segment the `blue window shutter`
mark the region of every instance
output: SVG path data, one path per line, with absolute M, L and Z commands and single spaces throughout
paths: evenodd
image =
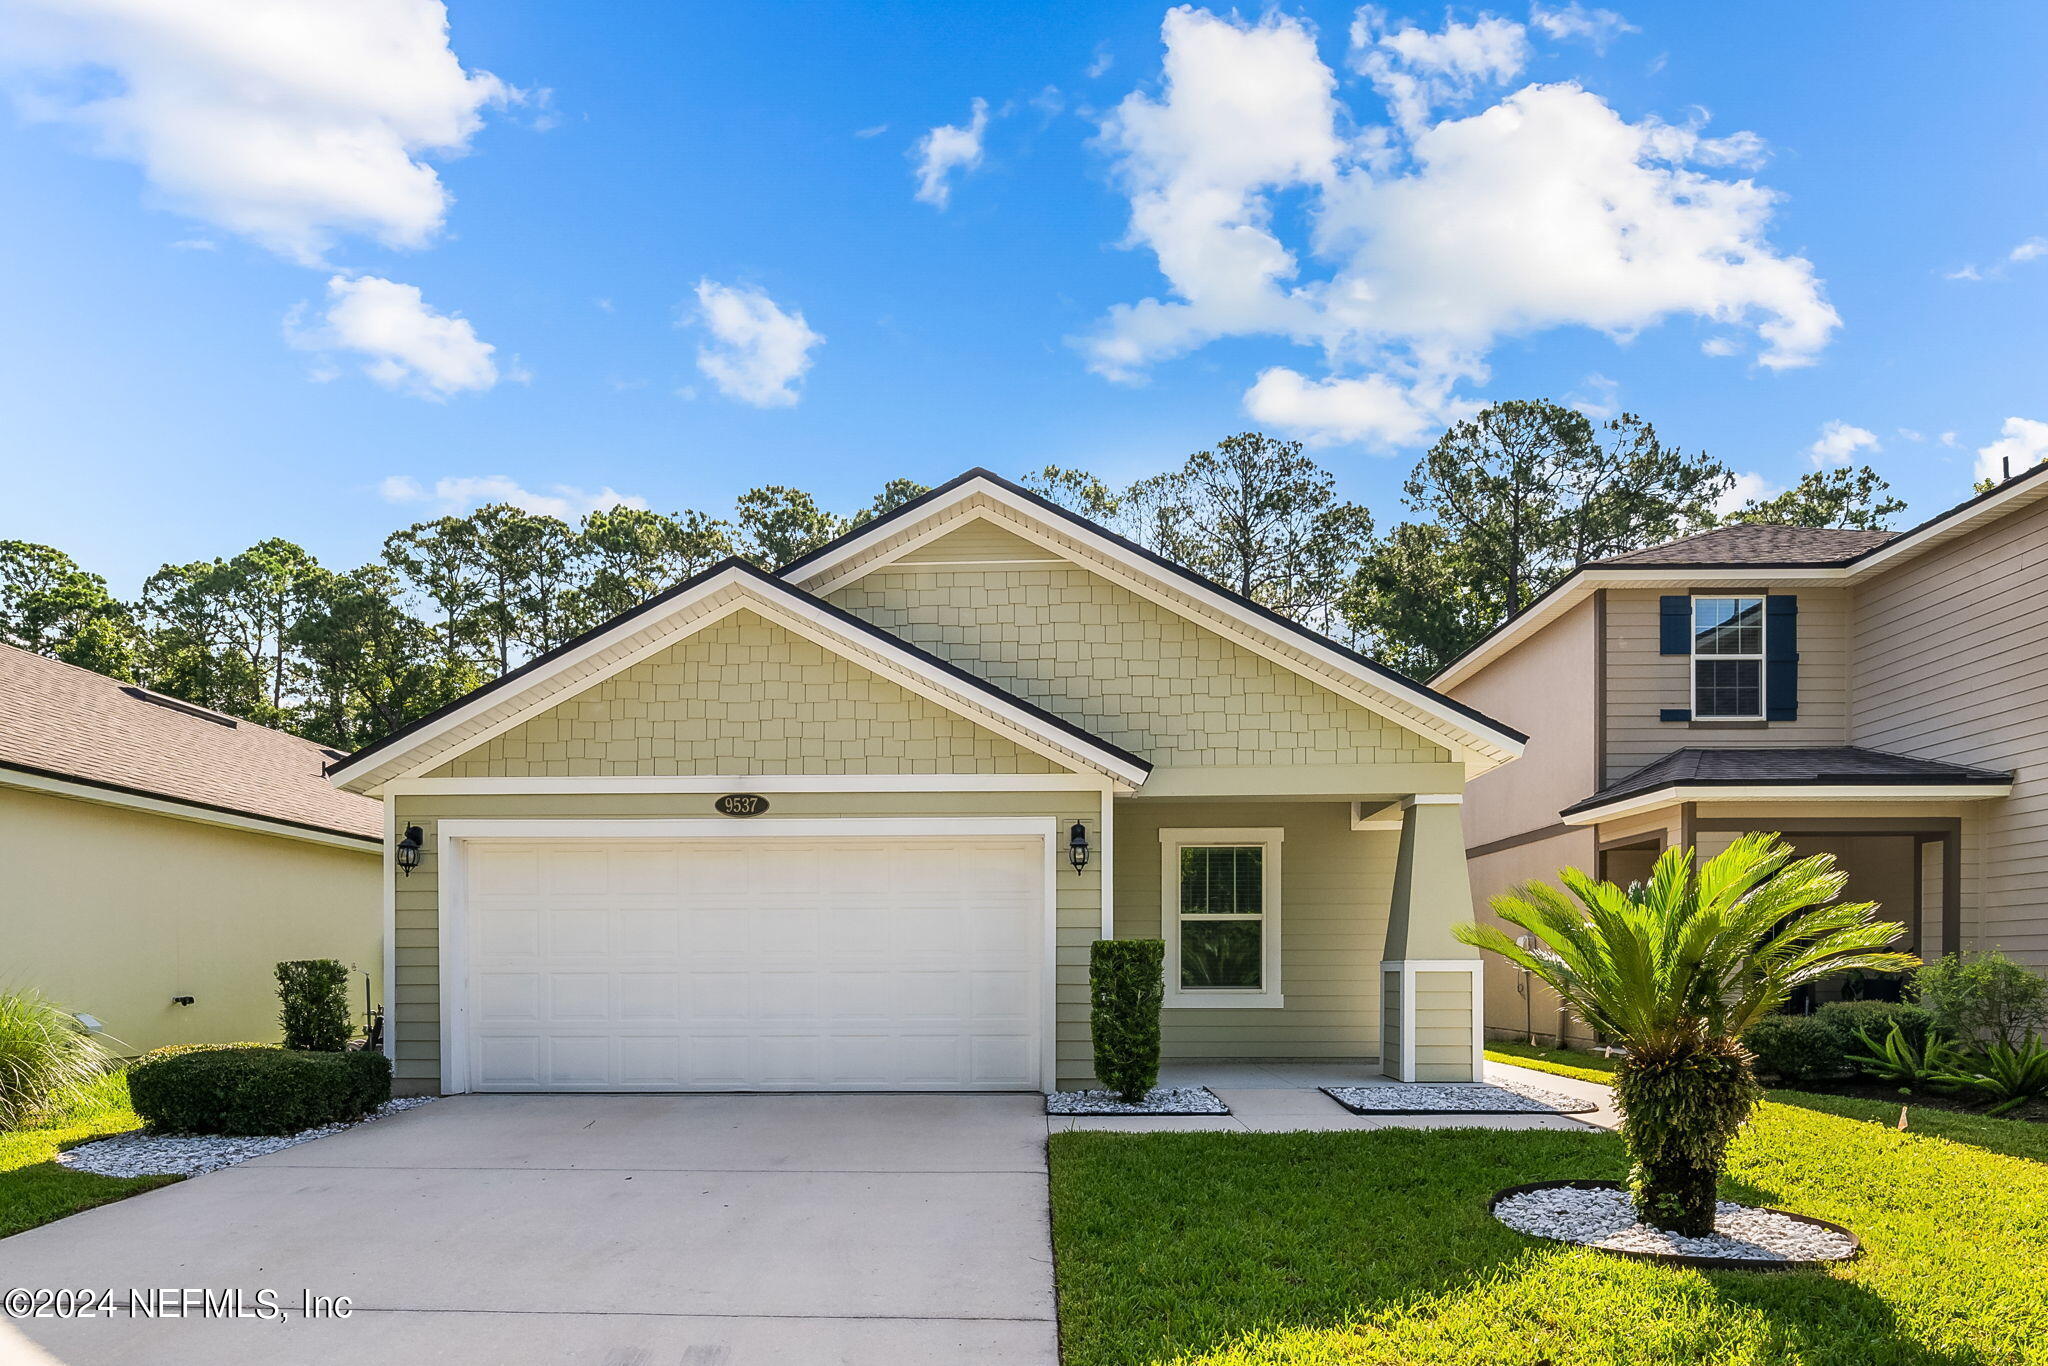
M 1691 710 L 1684 708 L 1662 708 L 1660 712 L 1660 722 L 1689 722 L 1691 718 Z
M 1662 595 L 1660 601 L 1660 655 L 1689 655 L 1691 651 L 1691 618 L 1690 598 L 1685 595 Z
M 1766 719 L 1770 721 L 1795 721 L 1798 716 L 1798 689 L 1797 596 L 1788 594 L 1771 594 L 1766 599 Z

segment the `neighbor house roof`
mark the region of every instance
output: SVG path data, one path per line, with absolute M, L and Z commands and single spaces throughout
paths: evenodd
M 1760 524 L 1739 524 L 1717 528 L 1642 549 L 1592 561 L 1594 566 L 1631 566 L 1802 567 L 1846 564 L 1866 551 L 1898 538 L 1903 533 L 1887 530 L 1863 530 Z
M 1612 587 L 1688 591 L 1723 586 L 1851 584 L 1979 530 L 2005 516 L 2048 499 L 2048 462 L 2043 462 L 1902 532 L 1773 526 L 1730 526 L 1588 563 L 1553 586 L 1433 676 L 1430 683 L 1438 689 L 1455 689 L 1495 660 L 1602 589 Z
M 1830 797 L 1841 797 L 1847 789 L 1867 789 L 1879 795 L 1924 797 L 1929 789 L 1959 789 L 1952 796 L 1997 796 L 2010 789 L 2011 773 L 1853 747 L 1785 748 L 1718 748 L 1688 747 L 1675 750 L 1613 782 L 1590 797 L 1559 812 L 1566 821 L 1596 813 L 1612 818 L 1617 808 L 1684 800 L 1717 800 L 1768 789 L 1779 796 L 1812 795 L 1817 788 Z
M 337 753 L 300 737 L 204 709 L 8 645 L 0 645 L 0 784 L 38 787 L 77 796 L 124 794 L 206 813 L 362 841 L 381 844 L 383 819 L 380 804 L 330 786 L 322 770 Z

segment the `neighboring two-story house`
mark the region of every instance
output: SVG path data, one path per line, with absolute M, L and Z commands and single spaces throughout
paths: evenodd
M 381 800 L 392 845 L 384 879 L 396 1073 L 405 1090 L 615 1090 L 1042 1089 L 1089 1079 L 1089 943 L 1103 936 L 1161 936 L 1167 945 L 1164 1047 L 1167 1057 L 1369 1061 L 1404 1079 L 1472 1081 L 1478 1069 L 1480 958 L 1450 934 L 1472 908 L 1459 806 L 1467 782 L 1520 754 L 1520 733 L 1240 598 L 992 474 L 973 470 L 770 575 L 735 560 L 719 565 L 331 767 L 334 784 Z
M 1801 853 L 1832 852 L 1849 876 L 1847 896 L 1879 902 L 1919 955 L 1994 948 L 2048 971 L 2048 592 L 2048 467 L 2038 467 L 1905 532 L 1734 525 L 1588 564 L 1441 672 L 1432 685 L 1528 733 L 1527 758 L 1473 783 L 1465 810 L 1475 903 L 1571 864 L 1620 882 L 1641 878 L 1661 849 L 1692 845 L 1709 857 L 1745 830 L 1781 831 Z M 1554 998 L 1513 971 L 1490 973 L 1486 1024 L 1497 1035 L 1556 1035 L 1566 1028 Z

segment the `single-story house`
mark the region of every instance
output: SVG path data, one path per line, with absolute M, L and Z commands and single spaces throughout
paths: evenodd
M 1477 1071 L 1481 960 L 1450 934 L 1472 912 L 1458 806 L 1468 780 L 1516 757 L 1524 736 L 985 471 L 975 469 L 773 573 L 726 561 L 330 767 L 334 784 L 381 801 L 398 838 L 384 884 L 396 1073 L 412 1091 L 1038 1090 L 1090 1079 L 1088 946 L 1101 936 L 1165 938 L 1164 1052 L 1170 1059 L 1376 1059 L 1394 1077 L 1469 1081 Z
M 1586 564 L 1435 677 L 1433 685 L 1528 732 L 1527 759 L 1474 783 L 1465 811 L 1473 887 L 1478 901 L 1571 864 L 1622 883 L 1642 878 L 1663 849 L 1694 846 L 1706 858 L 1747 830 L 1782 832 L 1800 854 L 1832 853 L 1848 876 L 1847 894 L 1905 925 L 1904 947 L 1922 956 L 1995 949 L 2048 973 L 2048 614 L 2039 586 L 2048 559 L 2048 465 L 2039 465 L 1904 532 L 1737 524 Z M 1488 1026 L 1497 1034 L 1584 1037 L 1544 989 L 1504 970 L 1489 983 Z M 1816 994 L 1893 990 L 1897 984 L 1834 978 Z
M 367 969 L 381 991 L 380 854 L 384 816 L 378 804 L 328 785 L 322 770 L 337 755 L 313 743 L 15 648 L 0 647 L 0 986 L 35 988 L 67 1008 L 99 1019 L 114 1050 L 128 1055 L 169 1043 L 276 1039 L 279 1033 L 274 964 L 285 959 L 334 958 Z

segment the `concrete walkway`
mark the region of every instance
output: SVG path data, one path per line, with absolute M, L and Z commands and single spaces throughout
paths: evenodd
M 0 1240 L 0 1287 L 168 1287 L 270 1289 L 295 1308 L 303 1290 L 354 1301 L 348 1320 L 139 1319 L 127 1313 L 85 1321 L 0 1319 L 0 1361 L 200 1363 L 678 1363 L 684 1366 L 956 1366 L 963 1362 L 1048 1366 L 1057 1361 L 1041 1098 L 1037 1096 L 460 1096 Z

